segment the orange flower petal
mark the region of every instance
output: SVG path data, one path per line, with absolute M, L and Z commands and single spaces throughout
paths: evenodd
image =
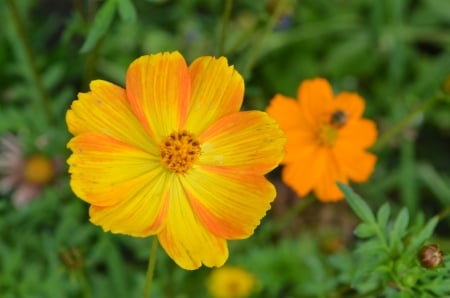
M 313 145 L 305 144 L 305 147 L 298 151 L 300 156 L 298 157 L 296 162 L 286 164 L 282 172 L 282 178 L 284 182 L 296 191 L 299 195 L 304 196 L 313 189 L 326 170 L 327 155 L 329 154 L 328 149 Z
M 376 156 L 372 154 L 354 147 L 352 146 L 339 145 L 332 149 L 337 159 L 344 170 L 346 174 L 352 180 L 359 182 L 364 182 L 368 180 L 372 173 L 374 169 L 376 162 Z
M 228 257 L 228 248 L 225 240 L 214 235 L 206 228 L 195 214 L 181 185 L 177 178 L 173 177 L 172 181 L 167 183 L 171 184 L 170 193 L 170 201 L 167 213 L 166 226 L 157 236 L 162 246 L 171 258 L 181 267 L 188 270 L 197 269 L 203 264 L 209 267 L 222 266 Z
M 327 159 L 326 164 L 326 169 L 322 174 L 314 188 L 315 193 L 317 197 L 320 201 L 327 202 L 332 202 L 342 200 L 344 196 L 337 185 L 337 181 L 347 184 L 348 180 L 346 174 L 340 165 L 339 162 L 331 152 L 332 151 L 328 151 L 328 154 L 324 155 Z
M 264 174 L 276 167 L 282 159 L 284 148 L 285 139 L 282 132 L 279 128 L 277 123 L 264 112 L 255 111 L 239 112 L 231 114 L 222 118 L 209 127 L 198 139 L 202 144 L 202 154 L 199 160 L 199 164 L 206 165 L 231 166 L 242 171 L 246 171 L 251 173 Z
M 316 79 L 306 80 L 301 83 L 297 92 L 297 97 L 301 107 L 305 120 L 309 123 L 311 127 L 316 127 L 323 121 L 325 116 L 330 115 L 334 107 L 334 103 L 332 87 L 327 80 L 320 78 L 314 78 Z
M 125 90 L 124 89 L 106 81 L 97 80 L 90 83 L 90 87 L 91 91 L 87 93 L 78 93 L 78 99 L 73 102 L 71 108 L 66 115 L 66 119 L 69 130 L 74 136 L 87 132 L 97 132 L 111 137 L 123 142 L 133 145 L 150 152 L 155 152 L 156 147 L 149 139 L 145 131 L 131 110 L 126 98 Z
M 365 107 L 364 99 L 356 93 L 348 92 L 343 92 L 338 94 L 335 98 L 335 102 L 336 108 L 345 111 L 349 120 L 361 118 Z
M 190 201 L 191 205 L 202 224 L 217 236 L 227 239 L 241 239 L 249 237 L 254 231 L 259 224 L 261 219 L 266 213 L 276 194 L 274 186 L 263 176 L 259 175 L 245 174 L 245 179 L 243 179 L 243 173 L 238 169 L 230 167 L 224 167 L 204 166 L 192 170 L 187 176 L 182 179 L 182 183 Z
M 226 58 L 222 57 L 217 59 L 213 57 L 200 57 L 190 65 L 189 70 L 191 76 L 192 88 L 192 94 L 191 103 L 189 109 L 189 116 L 185 128 L 195 134 L 199 135 L 208 127 L 218 119 L 231 113 L 238 112 L 242 104 L 244 92 L 244 85 L 243 78 L 233 67 L 228 65 Z
M 339 138 L 337 142 L 336 141 L 336 146 L 342 145 L 346 147 L 355 147 L 363 149 L 367 148 L 373 145 L 377 138 L 377 129 L 375 124 L 373 121 L 366 119 L 361 119 L 350 122 L 342 128 L 339 132 Z
M 317 138 L 315 134 L 309 130 L 289 130 L 284 133 L 287 139 L 286 148 L 286 153 L 283 162 L 285 164 L 298 161 L 304 159 L 304 152 L 318 148 L 317 147 Z
M 126 91 L 131 107 L 137 116 L 141 123 L 158 144 L 163 136 L 167 136 L 183 127 L 186 119 L 190 95 L 190 82 L 188 69 L 184 58 L 177 52 L 143 56 L 132 62 L 128 69 L 126 77 Z
M 304 122 L 300 116 L 299 118 L 300 112 L 301 114 L 300 106 L 297 101 L 291 98 L 283 96 L 284 95 L 277 94 L 271 101 L 269 106 L 266 111 L 272 118 L 276 119 L 282 129 L 286 131 L 288 130 L 301 128 L 304 126 Z
M 162 198 L 165 186 L 159 161 L 147 153 L 130 145 L 118 141 L 110 137 L 95 133 L 85 133 L 73 138 L 67 146 L 74 152 L 68 160 L 71 177 L 71 186 L 76 195 L 95 206 L 91 208 L 91 220 L 96 224 L 101 225 L 104 229 L 127 234 L 143 236 L 158 230 L 163 203 Z

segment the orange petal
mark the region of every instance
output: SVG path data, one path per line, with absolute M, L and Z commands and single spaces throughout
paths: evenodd
M 341 145 L 347 147 L 367 148 L 373 145 L 377 138 L 377 129 L 375 124 L 373 121 L 366 119 L 361 119 L 350 122 L 342 128 L 339 132 L 339 137 L 336 146 L 340 146 Z
M 297 97 L 301 107 L 305 120 L 309 123 L 311 127 L 317 127 L 320 123 L 324 121 L 324 117 L 328 117 L 334 108 L 334 104 L 332 87 L 327 80 L 320 78 L 310 80 L 306 80 L 301 83 L 297 92 Z
M 280 127 L 284 130 L 298 129 L 303 127 L 303 122 L 300 116 L 301 112 L 298 102 L 291 98 L 283 96 L 284 95 L 277 94 L 271 101 L 269 106 L 266 111 L 272 117 L 279 123 Z
M 233 67 L 228 65 L 226 58 L 222 57 L 217 59 L 213 57 L 200 57 L 190 65 L 189 70 L 191 76 L 192 88 L 192 96 L 189 111 L 189 116 L 185 128 L 195 134 L 199 135 L 208 127 L 218 119 L 226 115 L 239 111 L 242 104 L 244 92 L 244 82 L 242 77 Z
M 152 231 L 156 231 L 159 225 L 161 211 L 163 207 L 164 184 L 161 166 L 158 159 L 139 149 L 106 136 L 94 133 L 85 133 L 73 138 L 67 145 L 73 152 L 68 161 L 71 178 L 71 186 L 76 195 L 95 206 L 91 208 L 91 220 L 96 224 L 100 225 L 106 230 L 134 235 L 145 235 Z
M 285 139 L 282 132 L 279 128 L 277 123 L 264 112 L 255 111 L 239 112 L 231 114 L 222 118 L 210 126 L 198 139 L 202 144 L 202 154 L 198 162 L 203 165 L 231 166 L 247 172 L 253 173 L 264 174 L 276 167 L 281 161 L 283 156 Z
M 326 158 L 326 162 L 325 169 L 314 187 L 314 191 L 318 199 L 323 202 L 333 202 L 341 200 L 345 197 L 337 185 L 337 182 L 348 183 L 348 179 L 345 173 L 343 168 L 341 167 L 340 162 L 332 152 L 328 150 L 328 154 L 324 155 Z
M 142 124 L 155 139 L 157 144 L 164 137 L 184 126 L 187 115 L 187 109 L 189 105 L 190 91 L 190 82 L 188 69 L 185 61 L 181 54 L 177 52 L 142 56 L 132 62 L 128 69 L 126 77 L 126 91 L 131 107 Z
M 125 90 L 124 89 L 106 81 L 97 80 L 91 82 L 90 87 L 91 91 L 87 93 L 78 93 L 78 99 L 73 102 L 71 108 L 66 115 L 66 119 L 69 130 L 73 135 L 78 135 L 87 132 L 95 132 L 109 136 L 125 143 L 131 144 L 142 149 L 150 152 L 156 150 L 156 146 L 151 141 L 143 128 L 131 110 L 126 98 Z
M 192 208 L 204 226 L 216 235 L 222 238 L 229 239 L 241 239 L 249 237 L 260 223 L 261 219 L 270 208 L 270 204 L 275 197 L 276 192 L 274 187 L 263 175 L 255 175 L 243 173 L 238 169 L 227 167 L 203 166 L 192 170 L 187 176 L 182 179 L 182 183 L 190 201 Z
M 332 149 L 337 159 L 341 165 L 344 171 L 349 178 L 357 182 L 364 182 L 368 180 L 372 173 L 374 169 L 376 162 L 376 156 L 372 154 L 358 148 L 351 146 L 347 146 L 340 145 Z
M 304 196 L 312 190 L 315 185 L 316 185 L 326 169 L 327 155 L 329 154 L 328 149 L 313 145 L 308 145 L 298 150 L 298 156 L 296 161 L 288 164 L 284 168 L 282 172 L 282 178 L 284 182 L 297 192 L 300 196 Z
M 307 151 L 317 147 L 316 142 L 317 144 L 317 138 L 313 131 L 309 130 L 289 130 L 285 132 L 287 140 L 286 147 L 286 151 L 283 163 L 287 164 L 292 162 L 296 162 L 300 159 L 305 158 L 303 153 Z
M 335 102 L 336 108 L 345 111 L 347 115 L 349 122 L 352 118 L 356 120 L 362 116 L 365 106 L 364 99 L 357 94 L 349 92 L 343 92 L 338 94 L 335 98 Z
M 181 267 L 188 270 L 197 269 L 203 264 L 209 267 L 218 267 L 223 265 L 228 257 L 228 250 L 226 240 L 216 236 L 209 231 L 195 214 L 178 179 L 174 176 L 170 184 L 170 203 L 168 209 L 166 223 L 166 227 L 158 234 L 158 238 L 162 246 L 171 258 Z

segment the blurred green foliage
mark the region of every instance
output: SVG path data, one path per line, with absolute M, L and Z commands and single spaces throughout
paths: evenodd
M 426 269 L 420 267 L 416 255 L 421 245 L 430 241 L 438 242 L 445 253 L 450 251 L 449 222 L 450 194 L 450 2 L 439 0 L 370 0 L 234 1 L 227 26 L 223 31 L 225 2 L 208 0 L 77 0 L 67 1 L 45 0 L 8 0 L 0 2 L 0 16 L 4 23 L 0 36 L 0 137 L 9 133 L 16 135 L 24 145 L 25 155 L 41 151 L 45 156 L 67 158 L 66 144 L 69 139 L 64 114 L 79 92 L 87 91 L 90 80 L 100 78 L 123 85 L 127 66 L 138 56 L 156 52 L 178 50 L 190 61 L 201 55 L 225 55 L 246 78 L 245 109 L 264 109 L 274 94 L 281 93 L 294 97 L 300 80 L 317 76 L 325 77 L 331 81 L 336 92 L 346 90 L 358 92 L 366 99 L 365 115 L 377 122 L 381 138 L 374 150 L 378 157 L 377 169 L 370 181 L 354 188 L 366 200 L 366 204 L 347 188 L 347 198 L 358 219 L 341 203 L 324 206 L 317 202 L 300 205 L 282 185 L 274 207 L 251 239 L 230 244 L 230 263 L 244 267 L 256 276 L 260 285 L 255 297 L 449 297 L 448 268 Z M 36 200 L 19 210 L 12 206 L 9 192 L 0 198 L 0 297 L 142 297 L 151 240 L 104 233 L 88 222 L 87 205 L 72 194 L 66 174 L 60 174 L 54 184 L 48 186 Z M 205 268 L 192 272 L 180 270 L 160 249 L 151 297 L 207 297 L 205 285 L 210 269 Z M 333 218 L 348 220 L 353 225 L 323 225 L 324 210 L 332 213 Z M 329 237 L 341 245 L 325 249 L 324 244 Z M 360 240 L 348 236 L 360 218 L 355 234 Z M 270 177 L 279 183 L 279 174 L 276 170 Z M 48 144 L 43 147 L 37 143 L 43 136 Z

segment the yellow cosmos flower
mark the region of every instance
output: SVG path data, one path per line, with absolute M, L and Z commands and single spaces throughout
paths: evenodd
M 216 298 L 242 298 L 249 297 L 254 291 L 256 287 L 256 278 L 252 274 L 245 270 L 239 267 L 231 266 L 227 266 L 213 270 L 208 281 L 208 291 L 211 297 Z
M 286 153 L 282 175 L 283 181 L 294 189 L 299 195 L 304 196 L 313 190 L 320 201 L 337 201 L 344 197 L 342 193 L 336 184 L 337 180 L 347 184 L 350 179 L 357 182 L 364 182 L 370 177 L 376 162 L 376 157 L 365 150 L 376 142 L 377 132 L 374 121 L 361 118 L 364 110 L 364 101 L 357 93 L 343 92 L 334 96 L 331 86 L 325 79 L 317 78 L 312 80 L 306 80 L 300 85 L 297 94 L 297 100 L 278 94 L 272 100 L 267 112 L 279 122 L 280 126 L 285 132 L 287 138 Z
M 223 265 L 229 255 L 226 240 L 247 238 L 251 235 L 268 209 L 275 196 L 274 186 L 263 176 L 279 164 L 282 158 L 285 140 L 277 123 L 264 112 L 256 111 L 239 112 L 243 101 L 244 83 L 241 75 L 228 64 L 226 58 L 200 57 L 189 66 L 178 52 L 141 56 L 128 67 L 125 89 L 105 81 L 97 80 L 90 84 L 90 93 L 80 93 L 67 113 L 66 118 L 69 130 L 74 136 L 67 145 L 73 152 L 68 160 L 72 189 L 78 197 L 90 204 L 90 221 L 107 231 L 141 237 L 155 235 L 169 256 L 182 268 L 195 269 L 203 264 L 210 267 Z

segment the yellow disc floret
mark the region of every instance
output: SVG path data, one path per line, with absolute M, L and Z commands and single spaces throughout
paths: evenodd
M 26 159 L 25 165 L 23 171 L 23 178 L 26 182 L 38 185 L 44 185 L 50 182 L 53 178 L 55 173 L 54 171 L 54 167 L 52 163 L 49 159 L 42 155 L 38 154 L 33 155 Z
M 194 135 L 184 130 L 179 132 L 175 132 L 164 138 L 160 146 L 161 157 L 161 161 L 163 165 L 173 172 L 180 174 L 186 173 L 190 169 L 201 154 L 201 148 L 199 143 Z

